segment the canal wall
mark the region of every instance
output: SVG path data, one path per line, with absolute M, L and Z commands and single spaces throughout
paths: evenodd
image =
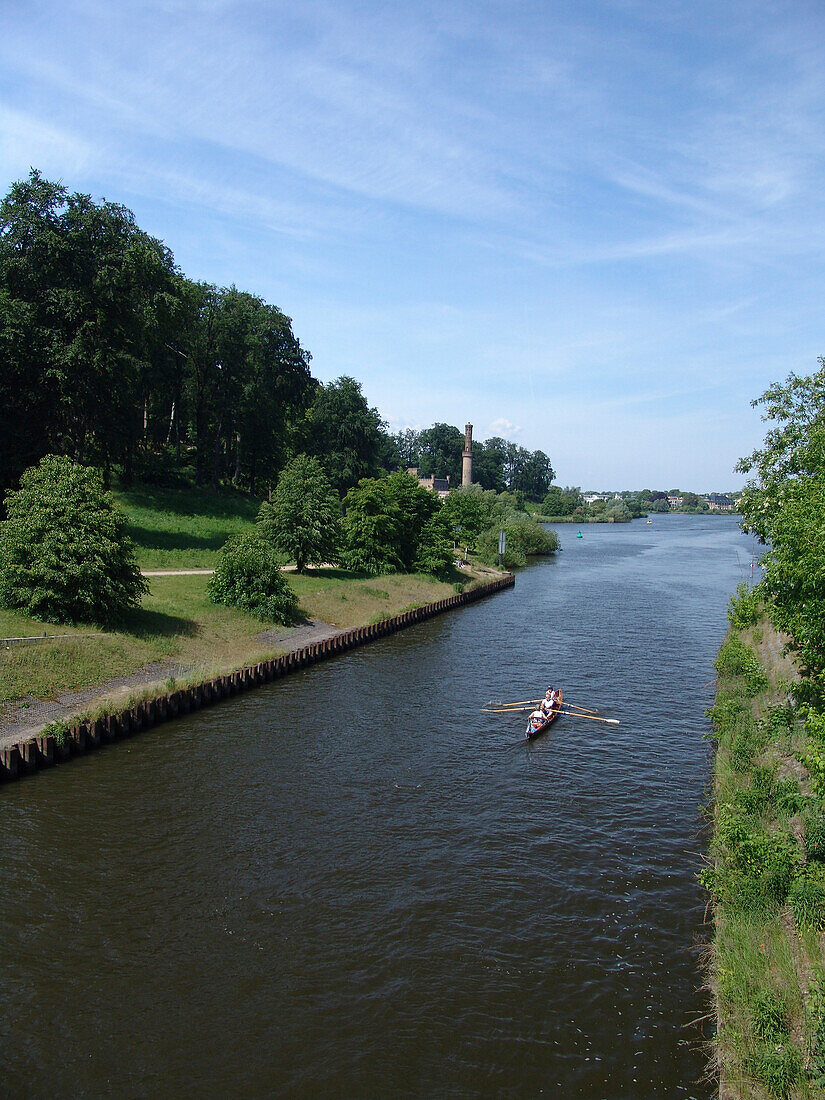
M 18 779 L 44 768 L 65 762 L 102 746 L 278 679 L 291 673 L 465 605 L 514 585 L 515 575 L 509 572 L 490 582 L 446 598 L 374 623 L 345 631 L 326 639 L 312 643 L 278 657 L 144 700 L 134 706 L 69 726 L 67 737 L 59 741 L 53 735 L 43 734 L 0 749 L 0 782 Z

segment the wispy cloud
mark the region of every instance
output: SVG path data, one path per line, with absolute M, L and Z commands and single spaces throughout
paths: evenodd
M 472 421 L 549 453 L 562 446 L 591 472 L 569 480 L 602 482 L 625 448 L 628 483 L 658 446 L 675 448 L 686 468 L 697 461 L 695 445 L 658 431 L 656 416 L 672 421 L 678 407 L 707 408 L 702 453 L 729 460 L 718 408 L 742 407 L 739 434 L 754 431 L 747 402 L 773 378 L 813 364 L 819 347 L 825 225 L 822 180 L 825 10 L 808 0 L 781 10 L 770 0 L 726 7 L 710 0 L 608 0 L 536 4 L 523 0 L 425 0 L 406 6 L 367 0 L 158 0 L 40 0 L 35 6 L 5 6 L 0 41 L 0 170 L 9 182 L 36 166 L 73 188 L 132 204 L 145 227 L 166 240 L 187 272 L 218 282 L 234 281 L 270 297 L 291 314 L 321 378 L 351 372 L 392 424 Z M 569 425 L 590 410 L 600 433 L 596 441 Z M 555 413 L 550 439 L 541 412 L 551 402 Z

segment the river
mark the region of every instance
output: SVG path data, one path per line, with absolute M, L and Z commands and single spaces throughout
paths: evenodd
M 748 574 L 753 546 L 732 517 L 664 516 L 622 525 L 559 526 L 562 551 L 519 572 L 515 588 L 118 745 L 0 789 L 0 1070 L 3 1096 L 232 1097 L 710 1097 L 699 1018 L 708 1012 L 696 948 L 703 935 L 704 898 L 695 880 L 711 764 L 705 710 L 712 700 L 713 659 L 724 634 L 728 596 Z M 530 747 L 522 742 L 524 719 L 480 714 L 483 702 L 536 696 L 550 684 L 563 687 L 566 700 L 618 717 L 618 727 L 565 716 Z

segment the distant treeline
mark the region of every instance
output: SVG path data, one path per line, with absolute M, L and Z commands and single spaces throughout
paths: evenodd
M 169 484 L 188 481 L 200 486 L 230 483 L 257 496 L 266 491 L 292 456 L 303 452 L 318 458 L 341 495 L 363 478 L 409 466 L 459 484 L 464 434 L 443 422 L 421 432 L 389 433 L 377 410 L 369 407 L 355 378 L 343 377 L 324 386 L 310 375 L 310 355 L 293 332 L 290 317 L 252 293 L 188 279 L 179 269 L 168 247 L 139 228 L 128 208 L 69 191 L 33 170 L 27 179 L 14 183 L 0 206 L 0 492 L 16 485 L 21 473 L 47 453 L 64 454 L 130 481 Z M 553 479 L 549 457 L 495 438 L 474 445 L 474 480 L 485 489 L 508 490 L 541 501 Z

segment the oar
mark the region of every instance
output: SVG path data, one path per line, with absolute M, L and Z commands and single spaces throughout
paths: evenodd
M 566 711 L 562 707 L 562 713 L 567 713 L 572 717 L 577 717 L 589 720 L 597 721 L 605 723 L 618 725 L 620 724 L 619 720 L 599 717 L 570 711 Z
M 531 711 L 535 708 L 532 706 L 506 708 L 500 709 L 480 708 L 480 713 L 495 714 L 514 714 Z
M 599 711 L 591 709 L 580 707 L 574 704 L 570 704 L 564 701 L 563 700 L 563 705 L 582 712 L 588 714 L 596 715 L 601 713 Z
M 516 701 L 507 703 L 499 701 L 495 701 L 491 700 L 486 706 L 490 707 L 494 706 L 503 708 L 518 707 L 529 704 L 536 704 L 541 701 L 537 699 L 535 700 L 530 700 Z

